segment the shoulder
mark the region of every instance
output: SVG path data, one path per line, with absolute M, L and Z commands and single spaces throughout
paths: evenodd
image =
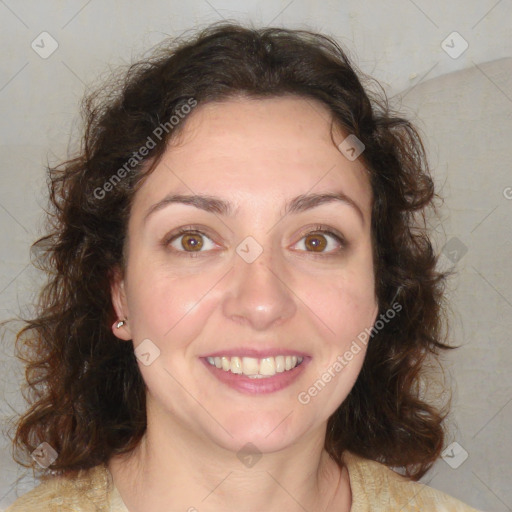
M 112 488 L 112 483 L 102 464 L 86 470 L 81 470 L 72 476 L 54 476 L 46 477 L 39 485 L 16 500 L 5 512 L 95 512 L 111 510 L 108 504 L 109 495 Z
M 440 512 L 480 512 L 475 509 L 444 493 L 420 483 L 408 479 L 380 463 L 360 457 L 347 451 L 342 457 L 348 469 L 352 493 L 353 507 L 350 512 L 362 512 L 385 509 L 390 511 L 413 512 L 419 511 Z

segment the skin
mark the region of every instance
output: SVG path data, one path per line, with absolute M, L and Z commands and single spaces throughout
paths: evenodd
M 137 345 L 149 338 L 161 353 L 149 366 L 138 363 L 147 388 L 147 432 L 138 447 L 129 455 L 112 457 L 108 465 L 121 496 L 131 512 L 247 510 L 256 511 L 351 510 L 351 493 L 348 473 L 331 460 L 323 449 L 327 420 L 349 393 L 361 369 L 366 347 L 305 406 L 296 399 L 299 393 L 309 389 L 365 328 L 371 328 L 377 316 L 370 231 L 372 195 L 367 173 L 361 160 L 349 161 L 330 140 L 330 112 L 317 101 L 291 96 L 259 100 L 243 98 L 197 106 L 187 118 L 183 132 L 168 148 L 163 158 L 135 195 L 128 226 L 126 269 L 112 282 L 112 300 L 118 317 L 129 319 L 121 329 L 112 328 L 117 337 Z M 248 395 L 230 388 L 211 375 L 198 356 L 244 345 L 257 348 L 270 346 L 304 351 L 312 358 L 303 374 L 286 389 L 266 395 Z M 233 203 L 237 215 L 232 217 L 206 212 L 187 204 L 170 204 L 143 220 L 149 208 L 170 193 L 215 195 Z M 283 216 L 285 202 L 301 194 L 341 191 L 360 206 L 363 221 L 353 207 L 343 202 L 328 202 L 308 211 Z M 191 258 L 192 249 L 181 236 L 166 247 L 162 242 L 178 228 L 189 225 L 206 234 L 199 257 Z M 307 232 L 317 232 L 316 224 L 339 231 L 349 244 L 343 248 L 330 234 L 321 239 L 328 245 L 315 251 Z M 236 247 L 249 235 L 263 247 L 263 254 L 249 264 L 236 253 Z M 236 454 L 250 442 L 262 456 L 251 468 L 241 463 Z M 337 145 L 347 136 L 336 130 L 335 139 Z

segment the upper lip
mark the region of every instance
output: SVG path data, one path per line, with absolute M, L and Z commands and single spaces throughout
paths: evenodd
M 309 355 L 299 350 L 279 348 L 257 349 L 246 347 L 241 347 L 232 349 L 220 350 L 200 356 L 204 358 L 209 357 L 220 357 L 224 356 L 229 357 L 249 357 L 258 359 L 262 359 L 266 357 L 273 357 L 281 355 L 288 356 L 297 356 L 305 358 L 309 358 Z

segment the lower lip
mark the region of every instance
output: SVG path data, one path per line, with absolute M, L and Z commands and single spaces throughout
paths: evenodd
M 235 374 L 229 371 L 225 371 L 216 367 L 211 365 L 205 358 L 200 358 L 208 369 L 217 379 L 240 392 L 250 394 L 263 394 L 272 393 L 284 389 L 290 385 L 301 375 L 311 358 L 304 357 L 302 363 L 290 370 L 275 374 L 274 376 L 257 379 L 253 379 L 241 374 Z

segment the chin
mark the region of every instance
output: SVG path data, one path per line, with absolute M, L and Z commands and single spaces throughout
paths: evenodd
M 284 449 L 298 440 L 303 434 L 304 429 L 300 429 L 292 420 L 294 415 L 291 410 L 268 413 L 255 412 L 245 414 L 244 418 L 239 417 L 218 421 L 222 425 L 213 435 L 216 439 L 217 444 L 228 450 L 238 453 L 245 450 L 266 453 L 276 452 Z

